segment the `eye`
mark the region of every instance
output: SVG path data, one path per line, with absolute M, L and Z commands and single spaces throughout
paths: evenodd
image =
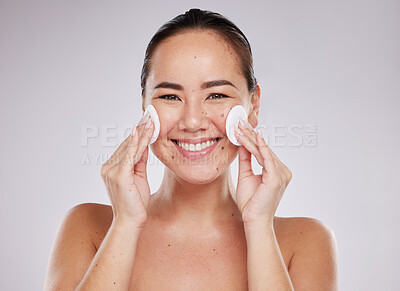
M 224 94 L 218 93 L 212 93 L 208 98 L 213 99 L 217 99 L 228 98 L 230 97 Z M 213 96 L 216 98 L 211 98 Z
M 168 100 L 175 101 L 173 100 L 178 100 L 180 99 L 176 96 L 174 95 L 162 95 L 164 96 L 160 96 L 157 98 Z
M 208 98 L 213 99 L 217 99 L 228 98 L 230 97 L 224 94 L 218 93 L 211 93 Z M 177 100 L 181 100 L 175 95 L 161 95 L 163 96 L 159 96 L 158 98 L 172 101 Z

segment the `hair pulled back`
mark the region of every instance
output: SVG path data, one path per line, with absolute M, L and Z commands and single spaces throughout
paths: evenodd
M 243 74 L 246 79 L 249 92 L 252 93 L 256 89 L 257 81 L 254 75 L 252 53 L 250 44 L 242 31 L 232 22 L 220 14 L 206 10 L 194 9 L 190 9 L 189 11 L 177 16 L 160 27 L 148 44 L 145 54 L 144 62 L 141 73 L 141 77 L 142 97 L 144 97 L 147 77 L 148 77 L 151 65 L 151 59 L 159 44 L 164 40 L 170 37 L 186 31 L 195 30 L 212 30 L 218 34 L 233 47 L 240 60 L 240 66 Z

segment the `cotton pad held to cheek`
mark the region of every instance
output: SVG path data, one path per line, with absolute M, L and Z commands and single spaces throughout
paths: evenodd
M 241 145 L 239 141 L 236 139 L 235 134 L 235 128 L 238 128 L 238 124 L 240 119 L 247 121 L 247 115 L 246 111 L 244 107 L 240 105 L 237 105 L 231 109 L 227 117 L 226 122 L 226 132 L 227 136 L 231 143 L 232 143 L 237 146 Z
M 148 112 L 150 115 L 150 117 L 154 125 L 154 129 L 153 134 L 150 140 L 149 144 L 153 144 L 157 139 L 159 135 L 160 129 L 160 123 L 158 115 L 156 110 L 154 106 L 152 105 L 148 105 L 146 108 L 144 113 L 143 114 L 144 117 Z

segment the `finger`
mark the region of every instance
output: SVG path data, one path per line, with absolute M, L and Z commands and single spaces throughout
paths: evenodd
M 140 120 L 138 125 L 140 125 L 145 124 L 150 116 L 150 113 L 148 112 L 140 119 L 142 120 Z
M 149 147 L 146 147 L 140 159 L 134 166 L 134 174 L 145 179 L 147 179 L 147 164 L 149 149 Z
M 245 147 L 241 146 L 240 148 L 239 146 L 239 170 L 238 179 L 240 180 L 249 176 L 254 175 L 251 164 L 251 154 Z
M 134 157 L 134 164 L 136 164 L 141 158 L 144 151 L 148 146 L 154 130 L 154 125 L 150 117 L 147 122 L 144 126 L 143 130 L 138 142 L 137 151 Z
M 138 125 L 138 142 L 139 142 L 142 135 L 145 129 L 146 124 L 148 119 L 150 119 L 149 113 L 147 113 L 147 114 L 143 116 Z
M 123 160 L 121 162 L 120 166 L 122 171 L 129 171 L 133 170 L 134 165 L 140 160 L 142 151 L 140 147 L 143 147 L 143 139 L 144 133 L 146 130 L 146 123 L 141 122 L 144 118 L 145 120 L 147 115 L 146 114 L 139 123 L 140 125 L 137 126 L 131 138 L 131 141 L 128 146 Z
M 262 167 L 264 163 L 263 159 L 260 153 L 259 152 L 257 143 L 256 138 L 256 133 L 252 126 L 246 120 L 240 119 L 238 126 L 241 131 L 244 135 L 245 137 L 242 138 L 247 138 L 250 142 L 251 144 L 246 143 L 249 147 L 254 148 L 254 151 L 258 153 L 254 154 L 257 160 Z M 249 149 L 252 153 L 254 152 Z
M 241 144 L 244 147 L 252 154 L 254 155 L 258 163 L 262 166 L 264 166 L 264 161 L 262 156 L 259 151 L 258 146 L 257 144 L 254 144 L 248 136 L 242 133 L 243 134 L 239 134 L 238 131 L 237 132 L 235 128 L 235 135 L 237 139 Z
M 123 171 L 125 172 L 129 171 L 133 168 L 134 164 L 134 158 L 137 151 L 138 145 L 140 126 L 135 126 L 130 136 L 129 144 L 128 145 L 123 159 L 121 160 L 119 168 Z
M 272 151 L 269 150 L 269 147 L 262 136 L 261 130 L 260 129 L 257 135 L 257 143 L 259 147 L 259 150 L 265 163 L 265 164 L 264 168 L 270 173 L 277 173 L 277 168 L 274 160 L 275 160 L 272 154 Z
M 290 170 L 280 161 L 269 146 L 267 146 L 268 151 L 269 150 L 273 157 L 273 161 L 275 165 L 275 168 L 278 174 L 284 178 L 284 179 L 289 181 L 291 178 L 290 179 L 291 174 Z M 257 140 L 257 134 L 250 124 L 245 120 L 241 119 L 238 125 L 239 127 L 242 131 L 254 144 L 258 145 Z
M 102 171 L 106 172 L 114 166 L 120 163 L 121 159 L 123 158 L 130 140 L 130 134 L 119 146 L 117 149 L 108 160 L 104 163 L 102 167 Z
M 239 123 L 239 127 L 254 143 L 255 144 L 257 144 L 257 133 L 252 127 L 246 120 L 241 119 Z M 278 162 L 274 159 L 275 166 L 278 167 Z
M 284 176 L 287 183 L 289 183 L 292 177 L 292 173 L 288 167 L 282 162 L 279 159 L 276 155 L 269 146 L 268 149 L 270 151 L 274 158 L 276 163 L 277 168 Z
M 239 129 L 251 139 L 254 143 L 255 144 L 257 144 L 256 139 L 256 133 L 252 126 L 246 120 L 240 119 L 240 121 L 238 124 Z
M 102 173 L 106 172 L 114 166 L 118 164 L 120 164 L 121 161 L 125 156 L 127 149 L 127 145 L 129 144 L 130 140 L 130 136 L 128 136 L 121 144 L 109 159 L 103 164 L 102 169 Z M 149 113 L 147 113 L 147 114 L 143 116 L 139 122 L 137 130 L 139 130 L 139 133 L 141 133 L 144 127 L 144 123 L 149 117 Z
M 149 149 L 149 147 L 147 146 L 138 162 L 134 165 L 134 178 L 135 184 L 139 187 L 144 184 L 148 184 L 147 173 L 147 164 Z M 148 205 L 149 200 L 149 196 L 144 193 L 144 192 L 140 191 L 140 194 L 145 205 Z M 137 177 L 142 179 L 142 181 L 136 179 Z
M 276 168 L 280 174 L 281 173 L 286 179 L 287 177 L 289 181 L 291 178 L 291 172 L 287 166 L 280 161 L 280 160 L 272 150 L 265 142 L 265 143 L 267 146 L 266 147 L 273 157 Z M 257 144 L 257 134 L 255 131 L 251 131 L 247 130 L 248 133 L 251 132 L 251 136 L 254 136 L 256 144 Z M 264 145 L 261 145 L 261 147 L 264 147 Z M 257 131 L 261 131 L 260 129 Z

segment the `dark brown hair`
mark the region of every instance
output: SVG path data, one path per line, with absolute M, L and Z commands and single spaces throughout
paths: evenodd
M 157 47 L 162 41 L 170 37 L 188 30 L 213 30 L 227 41 L 233 48 L 239 57 L 241 69 L 246 79 L 249 92 L 252 93 L 256 89 L 257 81 L 254 75 L 252 54 L 250 44 L 242 31 L 232 22 L 223 16 L 217 13 L 205 10 L 195 9 L 190 9 L 190 10 L 174 18 L 159 28 L 148 44 L 145 55 L 144 63 L 142 69 L 141 76 L 142 98 L 145 94 L 145 87 L 151 64 L 151 58 Z

